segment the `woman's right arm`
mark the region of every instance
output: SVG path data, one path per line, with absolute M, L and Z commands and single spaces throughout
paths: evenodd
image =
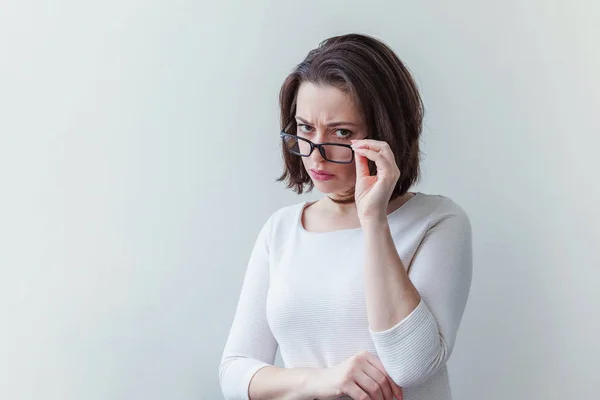
M 219 367 L 219 380 L 225 400 L 312 399 L 311 394 L 304 392 L 305 384 L 312 376 L 310 369 L 286 369 L 273 366 L 278 345 L 269 327 L 266 316 L 266 304 L 269 285 L 269 241 L 272 219 L 271 217 L 261 230 L 257 238 L 249 260 L 236 311 Z
M 268 325 L 266 315 L 266 304 L 269 285 L 269 242 L 271 218 L 262 228 L 255 242 L 247 267 L 241 291 L 227 341 L 224 348 L 219 369 L 219 381 L 225 400 L 249 400 L 248 390 L 251 379 L 258 370 L 273 364 L 278 345 Z
M 273 366 L 269 366 L 259 370 L 251 380 L 249 388 L 249 398 L 252 400 L 269 400 L 273 399 L 296 400 L 313 400 L 316 394 L 311 391 L 310 385 L 315 379 L 318 370 L 315 368 L 281 368 Z

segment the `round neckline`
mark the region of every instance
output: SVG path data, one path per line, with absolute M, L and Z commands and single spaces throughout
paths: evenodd
M 297 220 L 298 230 L 305 234 L 312 235 L 323 235 L 341 233 L 357 232 L 362 231 L 362 227 L 340 229 L 328 231 L 318 232 L 310 231 L 306 230 L 302 223 L 302 219 L 304 211 L 308 206 L 314 204 L 319 200 L 313 201 L 306 201 L 301 203 L 300 212 L 298 213 Z M 414 195 L 394 211 L 387 215 L 388 219 L 398 213 L 402 210 L 405 209 L 408 204 L 413 202 L 414 199 L 421 196 L 423 194 L 420 192 L 412 192 Z

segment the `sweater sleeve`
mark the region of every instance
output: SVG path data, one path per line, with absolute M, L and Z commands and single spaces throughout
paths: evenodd
M 266 303 L 269 284 L 269 254 L 268 243 L 270 220 L 261 229 L 256 241 L 248 263 L 239 299 L 230 332 L 224 348 L 219 369 L 219 379 L 222 392 L 226 400 L 249 400 L 248 390 L 250 382 L 253 376 L 259 369 L 273 364 L 278 345 L 268 325 L 266 317 Z
M 370 330 L 377 353 L 389 376 L 401 387 L 408 387 L 424 383 L 446 362 L 451 354 L 470 290 L 472 275 L 472 238 L 470 221 L 462 209 L 455 205 L 453 212 L 433 221 L 416 252 L 409 269 L 409 278 L 420 294 L 422 300 L 413 311 L 396 325 L 384 331 L 376 332 Z

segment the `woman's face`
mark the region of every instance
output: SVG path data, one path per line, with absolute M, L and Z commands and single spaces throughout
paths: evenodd
M 354 100 L 345 92 L 333 86 L 325 85 L 316 85 L 305 81 L 299 88 L 297 96 L 296 120 L 298 137 L 307 139 L 316 144 L 329 143 L 351 144 L 350 139 L 364 139 L 368 134 L 360 113 L 355 104 Z M 310 156 L 302 158 L 303 163 L 315 186 L 320 192 L 335 195 L 331 197 L 341 197 L 354 187 L 356 178 L 355 163 L 345 164 L 334 163 L 324 159 L 316 147 Z

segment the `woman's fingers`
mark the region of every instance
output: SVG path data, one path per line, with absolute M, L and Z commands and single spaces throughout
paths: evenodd
M 397 168 L 395 160 L 391 160 L 383 155 L 381 152 L 374 151 L 369 149 L 359 148 L 360 149 L 355 149 L 355 153 L 368 159 L 375 162 L 378 172 L 386 172 L 391 175 Z M 361 176 L 362 176 L 364 172 L 362 169 L 356 172 Z
M 379 170 L 382 169 L 390 173 L 397 173 L 399 176 L 399 172 L 393 152 L 386 142 L 368 139 L 352 141 L 352 147 L 357 154 L 375 162 Z M 364 174 L 363 168 L 360 168 L 360 171 L 356 169 L 360 176 Z M 358 168 L 358 162 L 361 157 L 357 157 L 357 166 Z
M 379 359 L 375 356 L 369 353 L 367 356 L 367 361 L 378 370 L 385 374 L 388 380 L 391 389 L 394 395 L 397 400 L 403 400 L 403 393 L 402 388 L 395 383 L 387 374 L 383 365 Z
M 355 149 L 355 153 L 358 155 L 355 157 L 356 171 L 357 177 L 363 177 L 370 176 L 370 173 L 368 165 L 368 158 L 359 153 Z
M 352 384 L 346 391 L 349 396 L 353 399 L 370 399 L 369 395 L 356 384 Z
M 362 155 L 373 161 L 377 162 L 378 159 L 382 157 L 382 155 L 377 151 L 372 150 L 364 148 L 356 148 L 358 149 L 354 149 L 355 153 Z
M 363 391 L 369 395 L 369 400 L 389 400 L 384 397 L 382 390 L 379 384 L 363 371 L 360 371 L 355 377 L 355 382 Z
M 354 150 L 361 149 L 365 149 L 377 152 L 382 156 L 390 161 L 395 161 L 394 157 L 393 152 L 387 142 L 369 139 L 360 140 L 352 141 L 352 146 Z
M 363 139 L 361 140 L 351 140 L 352 146 L 358 148 L 365 148 L 378 151 L 386 149 L 386 148 L 391 150 L 388 143 L 384 141 L 380 141 L 371 139 Z
M 364 367 L 364 372 L 374 381 L 378 384 L 381 389 L 383 396 L 383 400 L 393 400 L 394 394 L 389 379 L 386 374 L 368 362 Z
M 392 379 L 388 377 L 390 384 L 391 389 L 396 400 L 403 400 L 403 392 L 402 388 L 395 383 Z

